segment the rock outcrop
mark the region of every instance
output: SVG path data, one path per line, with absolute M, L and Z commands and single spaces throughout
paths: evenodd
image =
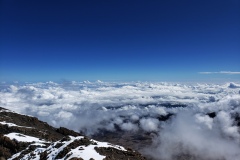
M 101 142 L 91 139 L 76 132 L 63 127 L 55 128 L 49 125 L 45 122 L 41 121 L 34 117 L 19 114 L 6 109 L 0 107 L 0 160 L 10 159 L 11 160 L 32 160 L 30 159 L 39 160 L 53 159 L 80 160 L 99 159 L 108 160 L 122 160 L 126 159 L 133 160 L 145 160 L 145 158 L 139 153 L 130 149 L 126 149 L 123 147 L 105 142 Z

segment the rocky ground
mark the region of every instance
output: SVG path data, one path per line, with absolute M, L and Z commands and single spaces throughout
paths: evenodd
M 23 159 L 21 160 L 29 159 L 27 160 L 33 159 L 37 160 L 56 159 L 87 160 L 91 159 L 92 160 L 102 159 L 107 160 L 144 160 L 145 158 L 139 153 L 130 149 L 126 149 L 123 147 L 105 142 L 101 142 L 91 139 L 73 131 L 62 127 L 58 128 L 54 128 L 46 123 L 39 120 L 37 118 L 19 114 L 3 108 L 0 108 L 0 160 L 8 159 L 15 160 Z

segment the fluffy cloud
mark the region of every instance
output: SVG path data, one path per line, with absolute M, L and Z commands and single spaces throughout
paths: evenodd
M 147 132 L 151 132 L 158 131 L 158 129 L 159 121 L 157 119 L 149 118 L 142 118 L 140 121 L 140 125 L 143 130 Z
M 226 129 L 227 131 L 231 130 L 231 126 L 225 126 L 223 131 L 219 128 L 222 125 L 215 120 L 213 128 L 206 126 L 206 120 L 202 121 L 202 124 L 198 122 L 194 121 L 194 112 L 190 111 L 183 111 L 185 112 L 180 112 L 170 124 L 164 126 L 163 130 L 161 131 L 159 136 L 154 139 L 154 144 L 144 151 L 149 154 L 154 158 L 158 159 L 158 158 L 167 160 L 176 159 L 179 154 L 184 155 L 191 155 L 191 158 L 189 157 L 186 159 L 218 159 L 235 160 L 239 159 L 240 155 L 239 149 L 240 149 L 238 141 L 237 141 L 224 134 Z M 225 135 L 226 137 L 221 136 Z
M 121 129 L 127 131 L 137 131 L 138 129 L 138 127 L 136 125 L 129 122 L 125 123 L 124 122 L 121 126 Z
M 94 83 L 87 81 L 85 82 L 73 82 L 58 84 L 53 82 L 28 84 L 17 84 L 9 85 L 5 83 L 0 85 L 0 106 L 24 114 L 32 115 L 57 127 L 62 126 L 91 135 L 97 133 L 102 130 L 115 131 L 120 130 L 130 132 L 153 132 L 156 136 L 154 137 L 152 146 L 149 146 L 150 150 L 145 150 L 146 154 L 149 154 L 156 159 L 172 159 L 179 154 L 183 153 L 207 159 L 239 159 L 240 141 L 239 127 L 235 120 L 236 116 L 240 115 L 240 92 L 238 83 L 218 84 L 188 84 L 166 83 L 150 83 L 146 82 L 138 83 L 108 83 L 98 81 Z M 161 121 L 170 114 L 173 114 L 168 121 Z M 213 113 L 214 117 L 210 117 L 208 113 Z

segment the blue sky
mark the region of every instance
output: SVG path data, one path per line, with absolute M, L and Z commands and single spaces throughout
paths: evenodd
M 112 1 L 108 0 L 104 1 L 94 0 L 79 1 L 75 0 L 69 1 L 42 1 L 0 0 L 0 81 L 46 81 L 51 80 L 55 81 L 64 80 L 95 80 L 99 79 L 109 81 L 134 81 L 138 80 L 159 81 L 196 81 L 207 80 L 211 81 L 218 80 L 240 80 L 240 62 L 240 0 L 235 0 L 172 0 L 164 1 L 156 0 L 150 1 L 136 0 L 128 1 L 120 0 Z M 236 72 L 236 74 L 227 74 L 220 71 Z M 206 74 L 202 74 L 198 72 L 213 72 Z

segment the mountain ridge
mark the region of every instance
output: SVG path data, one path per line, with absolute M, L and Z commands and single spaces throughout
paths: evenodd
M 126 149 L 123 147 L 105 142 L 100 142 L 89 138 L 81 134 L 63 127 L 55 128 L 49 125 L 45 122 L 39 120 L 35 117 L 28 116 L 26 115 L 22 115 L 4 108 L 0 107 L 0 159 L 3 160 L 7 159 L 12 160 L 48 160 L 54 159 L 79 160 L 99 160 L 97 159 L 110 160 L 114 159 L 116 160 L 120 159 L 137 160 L 145 160 L 146 158 L 136 151 L 134 151 L 131 149 Z

